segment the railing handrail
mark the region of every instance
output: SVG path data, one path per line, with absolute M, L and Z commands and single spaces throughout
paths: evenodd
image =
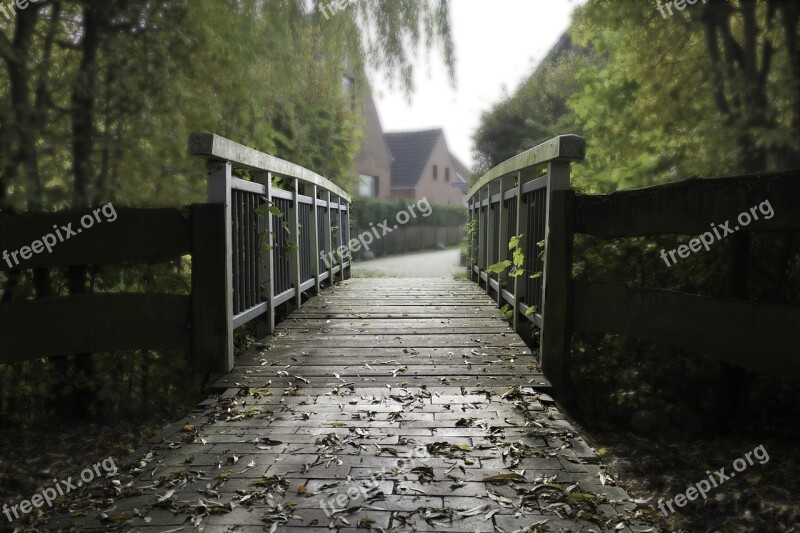
M 470 199 L 488 184 L 497 179 L 528 168 L 545 164 L 554 161 L 579 161 L 585 159 L 586 149 L 586 142 L 584 137 L 572 134 L 566 134 L 551 139 L 518 155 L 512 157 L 490 170 L 479 179 L 469 192 L 467 198 Z
M 237 167 L 258 172 L 272 172 L 281 176 L 295 178 L 329 191 L 333 194 L 351 203 L 351 197 L 348 193 L 326 178 L 304 167 L 248 147 L 221 136 L 206 132 L 191 134 L 189 142 L 189 154 L 204 159 L 226 161 Z

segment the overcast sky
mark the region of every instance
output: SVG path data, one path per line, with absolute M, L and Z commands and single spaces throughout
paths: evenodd
M 568 27 L 572 11 L 586 0 L 452 0 L 450 4 L 457 59 L 457 89 L 452 89 L 438 55 L 432 57 L 430 62 L 426 57 L 417 62 L 416 89 L 410 105 L 400 91 L 390 91 L 381 79 L 374 81 L 374 92 L 384 131 L 415 130 L 444 127 L 450 150 L 468 166 L 472 167 L 472 137 L 479 124 L 481 113 L 488 110 L 506 94 L 512 93 L 543 58 Z

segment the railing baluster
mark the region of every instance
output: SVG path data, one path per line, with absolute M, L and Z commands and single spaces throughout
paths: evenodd
M 237 197 L 238 223 L 239 225 L 237 234 L 239 242 L 239 251 L 238 255 L 239 269 L 239 312 L 243 312 L 249 307 L 248 300 L 247 281 L 248 277 L 247 264 L 247 225 L 245 209 L 245 199 L 246 193 L 242 191 L 237 191 Z
M 347 203 L 345 199 L 340 198 L 340 243 L 344 250 L 342 269 L 342 279 L 344 280 L 349 279 L 350 275 L 351 260 L 348 242 L 349 244 L 349 203 Z
M 249 256 L 250 252 L 249 245 L 249 235 L 250 231 L 248 217 L 248 210 L 247 205 L 248 197 L 248 193 L 239 190 L 240 204 L 240 238 L 242 245 L 241 250 L 242 278 L 241 276 L 242 296 L 242 306 L 241 313 L 247 310 L 251 307 L 250 294 L 250 277 Z
M 267 291 L 268 303 L 268 315 L 267 330 L 270 335 L 274 333 L 276 321 L 275 314 L 275 297 L 277 273 L 275 266 L 275 248 L 276 243 L 273 217 L 269 211 L 269 207 L 274 206 L 274 199 L 272 190 L 273 172 L 268 172 L 266 176 L 266 190 L 267 204 L 268 208 L 265 215 L 267 222 L 267 233 L 266 237 L 267 241 L 267 265 L 269 278 Z
M 328 268 L 329 266 L 329 282 L 332 287 L 334 283 L 334 274 L 333 269 L 335 262 L 335 254 L 332 247 L 333 240 L 332 239 L 331 203 L 331 193 L 327 190 L 325 196 L 327 202 L 325 214 L 325 242 L 326 252 L 328 253 L 329 261 Z
M 508 248 L 508 243 L 510 239 L 504 196 L 507 189 L 508 177 L 500 178 L 499 188 L 500 198 L 497 206 L 498 214 L 497 219 L 499 224 L 498 233 L 498 261 L 506 260 Z M 503 287 L 508 277 L 508 270 L 498 275 L 497 301 L 499 306 L 503 306 Z
M 338 209 L 337 208 L 338 228 L 337 251 L 341 251 L 340 266 L 340 281 L 345 281 L 345 269 L 346 253 L 343 249 L 343 238 L 344 234 L 343 227 L 343 213 L 342 204 L 344 200 L 340 197 L 337 197 Z
M 319 293 L 321 289 L 320 284 L 320 263 L 321 259 L 320 254 L 319 223 L 318 208 L 317 204 L 318 200 L 318 189 L 316 185 L 311 186 L 312 192 L 311 196 L 312 198 L 311 221 L 311 240 L 312 244 L 311 249 L 311 258 L 312 274 L 314 275 L 316 292 Z
M 260 305 L 262 301 L 259 288 L 259 259 L 260 255 L 259 248 L 259 235 L 258 231 L 259 223 L 257 211 L 258 209 L 258 195 L 251 195 L 251 224 L 253 225 L 252 246 L 252 252 L 251 261 L 253 274 L 252 279 L 252 288 L 254 296 L 255 305 Z
M 528 226 L 528 221 L 529 209 L 526 208 L 522 191 L 523 181 L 522 172 L 516 172 L 516 178 L 517 186 L 515 191 L 516 207 L 516 234 L 526 234 L 523 241 L 524 245 L 523 252 L 529 265 L 533 265 L 530 254 L 531 250 L 535 248 L 535 243 L 532 243 L 533 237 L 527 230 Z M 515 278 L 514 282 L 513 325 L 515 331 L 519 331 L 520 325 L 519 317 L 521 312 L 520 303 L 525 294 L 527 286 L 530 281 L 530 275 L 523 275 Z
M 491 182 L 487 187 L 486 191 L 487 197 L 486 224 L 486 262 L 487 268 L 493 264 L 493 248 L 495 248 L 495 229 L 492 205 L 491 201 L 492 197 Z M 487 271 L 486 280 L 486 293 L 491 294 L 491 274 Z
M 244 219 L 246 228 L 245 237 L 246 241 L 245 246 L 246 251 L 245 260 L 247 276 L 245 283 L 247 296 L 246 309 L 249 309 L 255 306 L 255 299 L 253 296 L 253 285 L 252 278 L 253 276 L 252 261 L 253 250 L 252 245 L 252 240 L 253 228 L 251 216 L 251 193 L 243 193 L 244 207 L 243 205 Z
M 233 268 L 232 272 L 233 292 L 233 309 L 235 315 L 240 311 L 239 299 L 240 295 L 239 286 L 239 264 L 238 260 L 239 256 L 238 225 L 238 195 L 237 191 L 231 191 L 231 200 L 232 246 Z
M 288 221 L 290 232 L 290 238 L 294 245 L 289 256 L 289 274 L 290 284 L 294 285 L 296 291 L 295 300 L 296 307 L 299 308 L 302 304 L 302 294 L 300 288 L 302 281 L 300 261 L 300 241 L 301 237 L 300 232 L 300 224 L 299 220 L 300 214 L 299 191 L 299 184 L 297 178 L 292 181 L 292 190 L 293 200 L 288 215 Z

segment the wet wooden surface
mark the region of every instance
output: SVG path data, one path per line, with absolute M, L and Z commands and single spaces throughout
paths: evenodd
M 236 369 L 213 385 L 219 393 L 201 404 L 196 413 L 166 429 L 147 449 L 140 450 L 101 502 L 84 516 L 62 519 L 62 525 L 98 530 L 191 531 L 195 526 L 210 531 L 497 531 L 652 531 L 637 515 L 636 507 L 548 396 L 549 386 L 528 346 L 502 320 L 495 304 L 472 283 L 437 279 L 375 279 L 352 279 L 316 297 L 280 325 L 274 336 L 264 339 L 237 361 Z

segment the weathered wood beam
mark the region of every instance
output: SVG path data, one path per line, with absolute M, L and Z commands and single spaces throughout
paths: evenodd
M 579 161 L 585 159 L 586 147 L 585 138 L 575 135 L 562 135 L 545 142 L 502 163 L 488 172 L 470 189 L 467 198 L 471 198 L 489 183 L 497 178 L 540 165 L 554 161 Z
M 126 262 L 156 264 L 176 259 L 189 253 L 191 249 L 191 223 L 188 210 L 174 209 L 147 209 L 113 208 L 117 218 L 112 221 L 101 212 L 97 213 L 101 221 L 97 221 L 93 209 L 85 209 L 52 213 L 0 215 L 0 255 L 5 250 L 11 253 L 31 246 L 34 241 L 42 241 L 48 235 L 53 235 L 49 242 L 58 241 L 49 252 L 46 248 L 26 260 L 17 254 L 18 264 L 11 258 L 14 269 L 46 268 L 57 266 L 63 267 L 76 265 L 117 263 Z M 89 228 L 83 228 L 80 222 L 83 216 L 91 217 L 95 223 Z M 13 270 L 6 260 L 0 259 L 0 271 Z M 69 233 L 64 227 L 68 227 L 74 234 L 68 237 Z
M 0 362 L 7 364 L 51 356 L 84 353 L 97 353 L 141 349 L 178 349 L 188 351 L 190 347 L 190 296 L 155 294 L 93 294 L 61 298 L 13 301 L 0 306 Z M 41 330 L 46 324 L 46 331 Z
M 748 231 L 800 230 L 800 170 L 782 173 L 711 179 L 691 179 L 679 182 L 644 188 L 620 191 L 606 195 L 577 195 L 575 209 L 575 232 L 606 238 L 614 238 L 661 235 L 665 234 L 698 235 L 711 230 L 711 223 L 718 224 L 730 220 L 732 229 L 740 224 L 736 219 L 740 213 L 747 212 L 767 201 L 774 214 L 770 219 L 765 219 L 763 214 L 757 210 L 759 219 L 746 227 Z
M 574 329 L 589 332 L 625 335 L 687 350 L 752 371 L 795 380 L 800 379 L 800 337 L 792 334 L 800 320 L 800 306 L 784 306 L 763 304 L 732 299 L 712 298 L 661 289 L 632 289 L 621 283 L 601 282 L 576 282 L 574 288 Z
M 330 191 L 335 195 L 345 199 L 349 202 L 352 198 L 345 191 L 327 179 L 301 166 L 258 151 L 212 133 L 200 132 L 191 135 L 188 150 L 190 155 L 212 160 L 228 161 L 236 167 L 259 172 L 269 171 L 281 176 L 298 179 Z

